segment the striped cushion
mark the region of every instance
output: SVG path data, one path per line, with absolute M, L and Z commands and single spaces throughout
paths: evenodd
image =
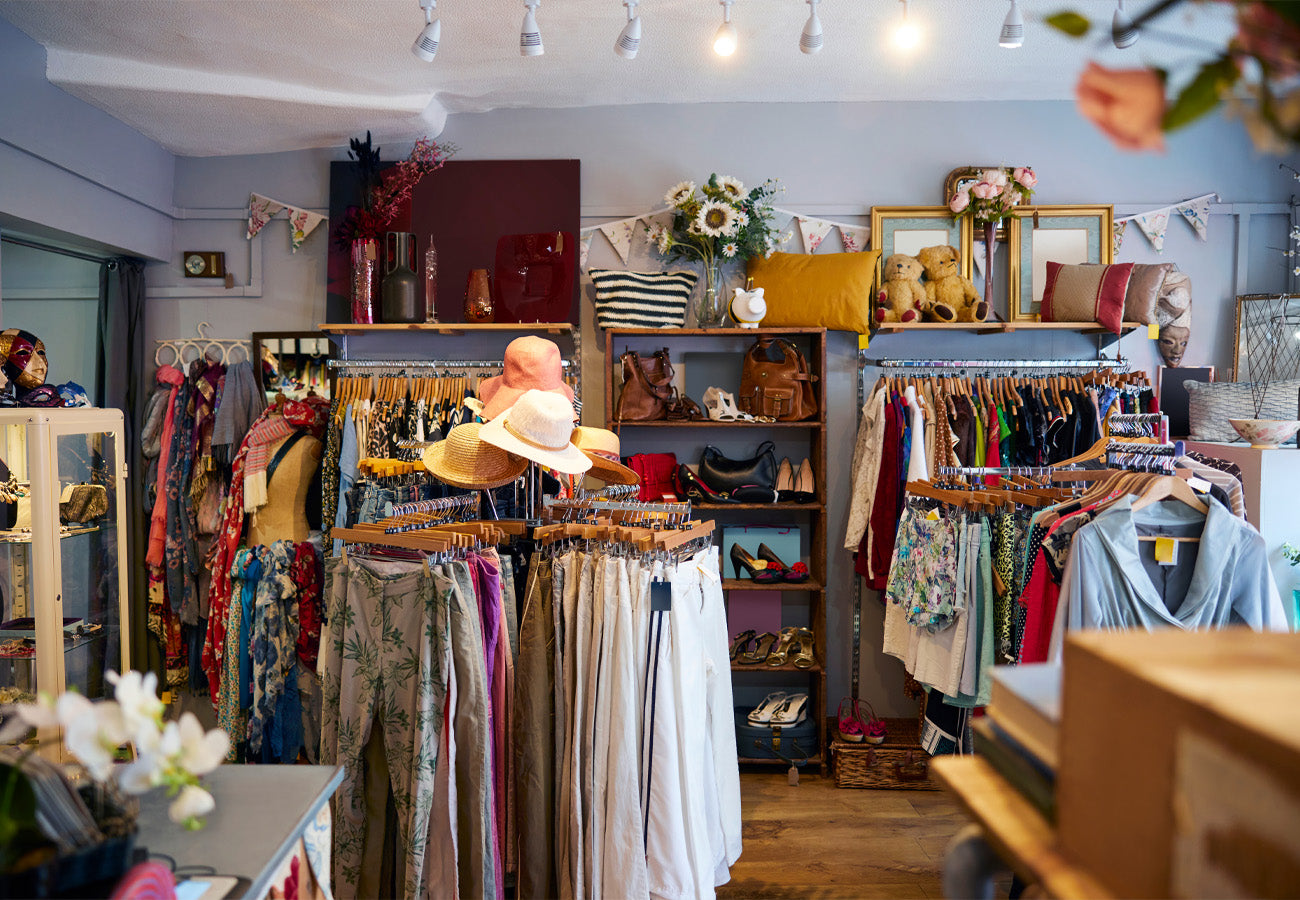
M 1045 322 L 1096 322 L 1116 334 L 1120 334 L 1125 308 L 1126 291 L 1134 263 L 1103 265 L 1069 265 L 1048 260 L 1041 306 L 1041 319 Z
M 1240 436 L 1230 424 L 1229 419 L 1253 419 L 1296 420 L 1299 414 L 1300 380 L 1275 381 L 1267 383 L 1230 382 L 1210 383 L 1189 380 L 1184 382 L 1189 398 L 1190 437 L 1194 440 L 1226 442 L 1239 440 Z M 1255 406 L 1257 392 L 1260 396 L 1260 407 L 1257 414 Z
M 699 276 L 690 270 L 661 273 L 643 273 L 620 270 L 591 269 L 589 273 L 596 288 L 595 306 L 598 326 L 602 328 L 681 327 L 685 324 L 687 302 Z

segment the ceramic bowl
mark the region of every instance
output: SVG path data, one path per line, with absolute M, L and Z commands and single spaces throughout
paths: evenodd
M 1265 449 L 1273 449 L 1296 434 L 1300 427 L 1300 421 L 1261 419 L 1229 419 L 1229 422 L 1241 437 L 1250 442 L 1252 448 Z

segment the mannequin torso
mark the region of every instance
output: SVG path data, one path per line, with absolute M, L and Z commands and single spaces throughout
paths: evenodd
M 323 443 L 307 434 L 289 448 L 267 483 L 267 503 L 251 516 L 248 540 L 251 545 L 266 545 L 278 540 L 306 541 L 310 534 L 305 511 L 305 502 L 308 489 L 318 467 L 323 451 Z M 292 435 L 269 448 L 272 460 Z

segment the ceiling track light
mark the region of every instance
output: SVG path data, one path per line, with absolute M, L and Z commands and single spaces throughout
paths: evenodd
M 520 37 L 520 56 L 539 56 L 544 54 L 544 47 L 535 16 L 535 10 L 540 4 L 540 0 L 524 0 L 526 11 L 521 28 Z
M 1006 49 L 1013 49 L 1020 48 L 1024 41 L 1024 19 L 1018 7 L 1017 0 L 1011 0 L 1010 8 L 1000 30 L 999 41 L 999 46 Z
M 806 0 L 810 7 L 810 15 L 803 29 L 800 40 L 800 51 L 807 55 L 814 55 L 822 49 L 823 43 L 823 28 L 817 13 L 817 5 L 820 0 Z
M 1117 7 L 1112 18 L 1112 40 L 1115 47 L 1119 49 L 1126 49 L 1134 45 L 1138 40 L 1140 33 L 1126 12 L 1124 6 L 1124 0 L 1117 0 Z
M 723 22 L 714 34 L 713 49 L 719 56 L 728 57 L 734 53 L 738 44 L 738 33 L 730 18 L 732 4 L 735 0 L 719 0 L 724 10 Z
M 420 5 L 424 12 L 425 20 L 425 25 L 412 46 L 411 51 L 416 57 L 424 61 L 429 62 L 435 58 L 440 40 L 440 21 L 432 18 L 433 12 L 436 7 L 436 0 L 420 0 Z
M 910 51 L 916 47 L 920 39 L 920 33 L 916 26 L 910 21 L 908 13 L 908 0 L 899 0 L 902 6 L 902 18 L 900 24 L 894 29 L 893 40 L 897 47 L 904 51 Z
M 627 10 L 627 22 L 617 38 L 614 49 L 616 54 L 625 59 L 634 59 L 638 53 L 642 30 L 640 15 L 636 11 L 638 0 L 624 0 L 623 4 Z

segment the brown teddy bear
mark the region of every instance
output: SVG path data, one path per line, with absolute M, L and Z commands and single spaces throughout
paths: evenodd
M 877 322 L 910 322 L 919 321 L 928 304 L 926 291 L 920 280 L 924 270 L 922 263 L 917 258 L 904 254 L 893 254 L 885 261 L 882 271 L 882 286 L 878 296 L 875 314 Z
M 929 320 L 941 322 L 982 322 L 987 318 L 989 311 L 988 304 L 980 299 L 972 282 L 960 275 L 958 250 L 950 246 L 940 245 L 921 249 L 917 255 L 926 273 L 927 313 Z

